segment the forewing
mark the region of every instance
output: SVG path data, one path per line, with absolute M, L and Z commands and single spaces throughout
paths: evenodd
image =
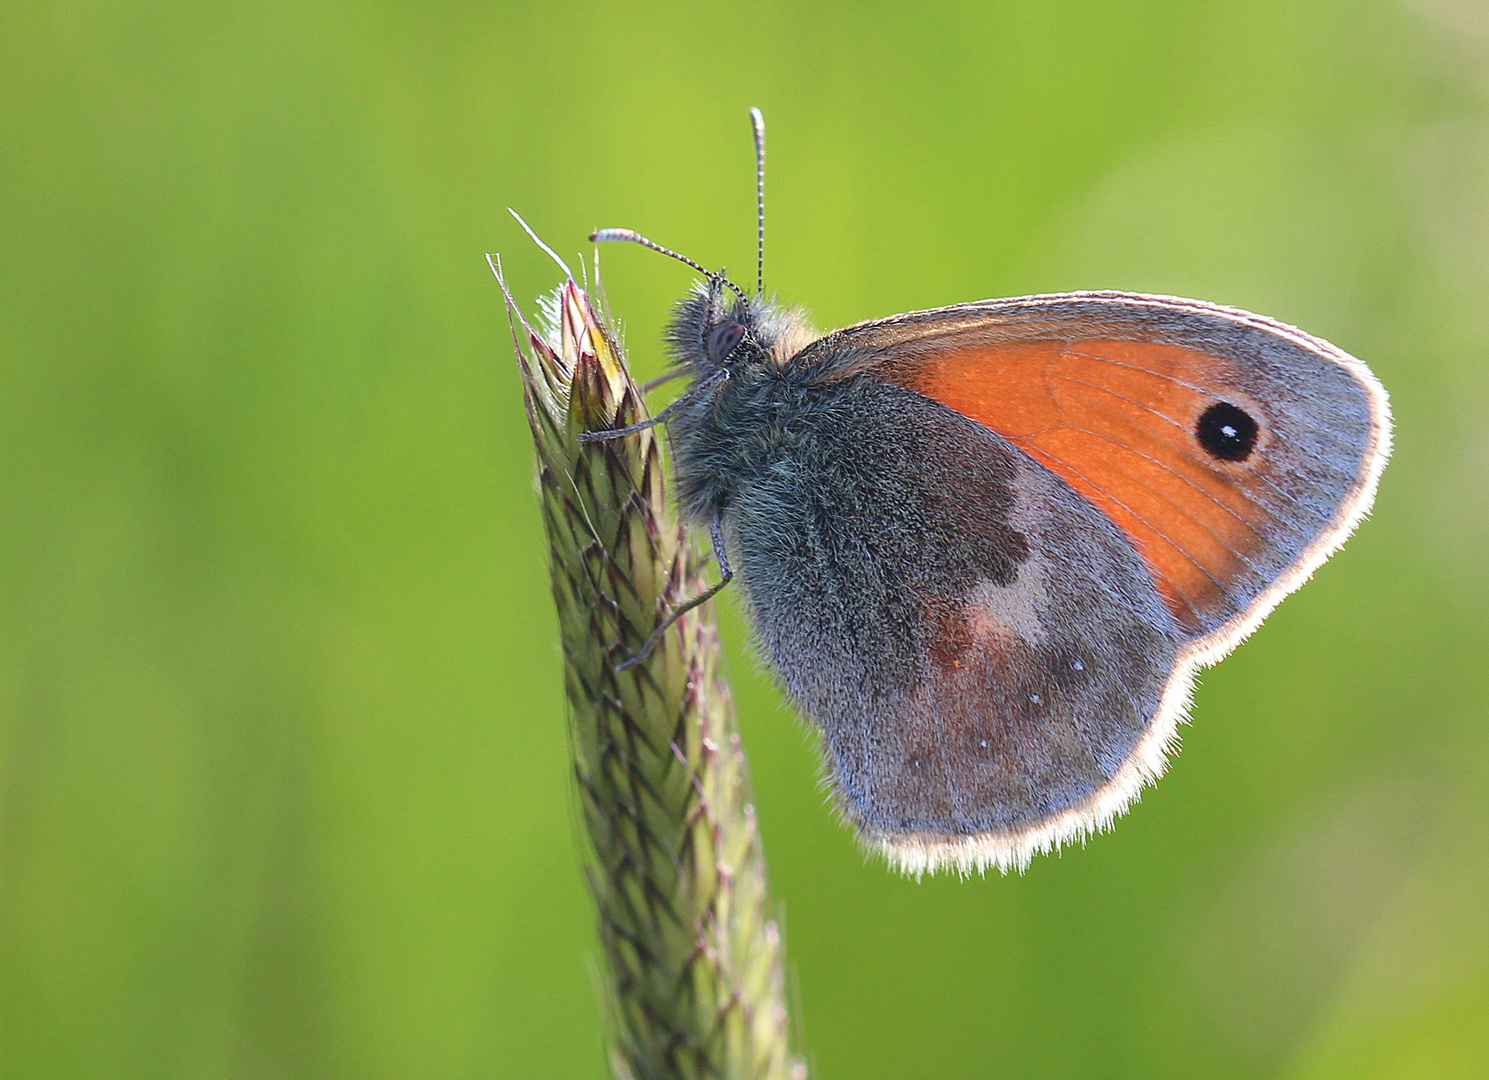
M 932 398 L 989 427 L 1059 476 L 1121 529 L 1140 553 L 1156 586 L 1199 658 L 1212 661 L 1238 641 L 1337 547 L 1369 507 L 1390 444 L 1386 394 L 1364 365 L 1326 342 L 1258 315 L 1188 300 L 1120 293 L 1087 293 L 997 300 L 901 316 L 836 332 L 807 347 L 797 362 L 819 367 L 825 380 L 869 373 Z

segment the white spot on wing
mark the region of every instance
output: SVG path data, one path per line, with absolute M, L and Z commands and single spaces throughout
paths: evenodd
M 1045 638 L 1041 615 L 1049 606 L 1049 601 L 1036 569 L 1036 560 L 1031 559 L 1019 567 L 1017 580 L 1011 585 L 1001 586 L 985 580 L 969 593 L 965 607 L 968 628 L 975 639 L 982 640 L 989 638 L 1020 639 L 1032 645 L 1044 643 Z

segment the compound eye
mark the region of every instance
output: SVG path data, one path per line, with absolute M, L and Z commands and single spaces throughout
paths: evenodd
M 740 323 L 732 320 L 717 324 L 707 332 L 706 347 L 710 358 L 715 361 L 722 361 L 728 357 L 739 344 L 745 334 L 745 327 Z

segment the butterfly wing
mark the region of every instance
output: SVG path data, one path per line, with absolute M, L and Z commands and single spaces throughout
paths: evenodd
M 789 361 L 832 391 L 835 412 L 816 413 L 802 456 L 743 490 L 730 520 L 760 643 L 792 693 L 824 734 L 841 804 L 868 841 L 908 870 L 1021 866 L 1035 853 L 1107 825 L 1160 770 L 1189 697 L 1193 667 L 1220 657 L 1334 550 L 1368 508 L 1388 447 L 1385 394 L 1363 365 L 1325 343 L 1261 317 L 1191 301 L 1105 293 L 1000 300 L 902 316 L 834 332 Z
M 1053 471 L 1116 523 L 1141 553 L 1162 596 L 1204 663 L 1220 658 L 1337 548 L 1368 510 L 1388 452 L 1390 428 L 1386 394 L 1365 365 L 1328 343 L 1262 316 L 1192 300 L 1113 292 L 1067 294 L 996 300 L 900 316 L 839 331 L 816 342 L 799 357 L 836 377 L 863 370 L 934 399 L 990 427 Z

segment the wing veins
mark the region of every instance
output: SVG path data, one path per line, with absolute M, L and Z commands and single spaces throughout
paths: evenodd
M 1051 453 L 1050 457 L 1064 466 L 1091 486 L 1094 490 L 1099 491 L 1151 529 L 1153 533 L 1175 550 L 1196 569 L 1213 583 L 1221 594 L 1230 599 L 1230 593 L 1204 566 L 1199 563 L 1184 548 L 1121 500 L 1062 459 Z M 1184 604 L 1198 615 L 1201 608 L 1188 600 L 1188 594 L 1184 594 Z M 1238 553 L 1231 551 L 1238 559 L 1250 566 L 1250 562 Z
M 1230 507 L 1210 492 L 1201 487 L 1193 481 L 1172 469 L 1166 470 L 1213 502 L 1260 539 L 1266 539 L 1255 527 Z M 1114 397 L 1142 408 L 1167 421 L 1182 431 L 1187 429 L 1173 419 L 1142 403 L 1101 386 L 1066 376 L 1056 375 L 1054 378 L 1087 386 L 1095 390 L 1107 393 Z M 1103 438 L 1100 434 L 1087 428 L 1068 426 L 1064 430 L 1077 430 L 1094 437 Z M 1253 505 L 1257 504 L 1243 493 L 1243 497 Z M 1158 463 L 1155 459 L 1142 455 L 1148 460 Z M 1135 447 L 1127 447 L 1139 453 Z M 1142 431 L 1134 426 L 1134 430 Z

